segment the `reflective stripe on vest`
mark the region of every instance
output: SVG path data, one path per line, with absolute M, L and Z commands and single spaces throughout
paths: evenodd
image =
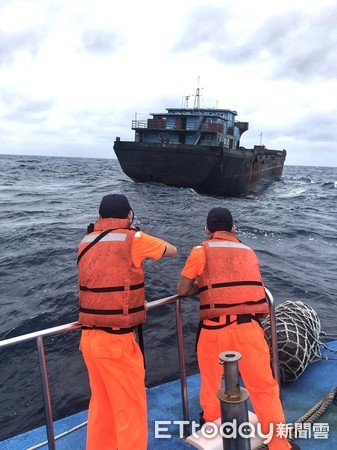
M 208 246 L 211 247 L 216 248 L 220 247 L 231 248 L 239 248 L 246 249 L 250 250 L 250 248 L 244 244 L 237 242 L 232 242 L 228 241 L 222 242 L 214 242 L 210 241 L 209 243 L 208 241 Z
M 110 233 L 103 237 L 99 242 L 120 241 L 125 241 L 127 236 L 126 234 L 110 232 Z M 81 242 L 84 243 L 93 242 L 96 238 L 99 235 L 97 234 L 91 233 L 83 238 Z

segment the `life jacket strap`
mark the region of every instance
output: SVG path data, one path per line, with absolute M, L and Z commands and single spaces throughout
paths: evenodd
M 267 302 L 266 298 L 261 299 L 256 301 L 249 301 L 234 303 L 227 303 L 229 304 L 221 303 L 216 303 L 214 304 L 214 308 L 218 308 L 222 309 L 245 305 L 259 305 Z M 206 305 L 200 305 L 200 310 L 210 309 L 212 305 L 208 304 L 204 304 Z
M 231 321 L 230 318 L 234 315 L 229 315 L 225 316 L 226 318 L 226 322 L 222 324 L 216 325 L 207 325 L 202 322 L 201 328 L 210 329 L 219 329 L 224 328 L 236 322 L 238 325 L 251 322 L 253 320 L 257 321 L 260 324 L 259 318 L 256 315 L 252 314 L 240 314 L 235 316 L 237 318 Z M 211 319 L 207 319 L 215 322 L 219 322 L 219 317 Z
M 124 334 L 129 333 L 135 330 L 136 328 L 136 326 L 128 327 L 130 328 L 125 328 L 115 329 L 107 327 L 95 326 L 90 327 L 88 326 L 82 326 L 82 330 L 101 330 L 111 334 Z
M 200 321 L 198 326 L 196 338 L 196 343 L 195 348 L 197 352 L 197 346 L 201 330 L 202 329 L 212 330 L 216 330 L 224 328 L 236 322 L 239 324 L 248 323 L 254 320 L 262 327 L 258 317 L 253 314 L 241 314 L 236 316 L 236 319 L 231 321 L 230 318 L 232 316 L 228 315 L 226 317 L 226 322 L 222 324 L 216 325 L 208 325 L 203 322 L 205 321 Z M 207 320 L 215 321 L 213 322 L 217 323 L 219 322 L 219 317 L 208 319 Z
M 86 252 L 91 248 L 98 242 L 102 239 L 113 230 L 111 229 L 107 229 L 97 236 L 90 244 L 86 246 L 78 256 L 77 260 L 77 264 L 78 266 L 79 262 Z
M 101 287 L 95 288 L 90 288 L 86 286 L 81 285 L 80 288 L 81 291 L 87 291 L 95 293 L 119 292 L 122 291 L 126 290 L 124 286 Z M 134 291 L 132 290 L 137 290 L 145 287 L 145 286 L 144 282 L 138 284 L 132 285 L 129 286 L 129 290 Z
M 97 309 L 93 309 L 81 307 L 80 306 L 79 311 L 86 314 L 103 315 L 122 315 L 123 313 L 123 309 L 112 309 L 107 310 Z M 128 313 L 131 314 L 143 311 L 145 309 L 145 305 L 144 305 L 137 307 L 128 309 Z
M 232 282 L 224 282 L 211 284 L 211 288 L 213 289 L 220 288 L 232 287 L 241 286 L 263 286 L 263 283 L 259 281 L 234 281 Z M 208 284 L 199 288 L 199 293 L 209 289 L 209 288 Z

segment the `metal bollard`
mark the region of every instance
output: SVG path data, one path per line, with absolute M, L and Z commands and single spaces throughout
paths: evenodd
M 250 437 L 244 435 L 245 429 L 239 425 L 248 422 L 248 407 L 247 403 L 249 395 L 247 390 L 239 386 L 239 379 L 238 362 L 242 357 L 240 353 L 233 351 L 229 351 L 219 354 L 220 364 L 224 364 L 224 371 L 225 387 L 219 390 L 217 395 L 220 401 L 221 409 L 222 437 L 224 450 L 251 450 Z

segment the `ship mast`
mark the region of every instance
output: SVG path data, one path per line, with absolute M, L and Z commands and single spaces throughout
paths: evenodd
M 193 109 L 200 110 L 200 91 L 199 86 L 196 91 L 194 102 L 194 106 Z
M 195 98 L 194 99 L 194 104 L 193 109 L 196 110 L 200 110 L 200 90 L 199 86 L 200 76 L 198 76 L 198 86 L 196 90 Z

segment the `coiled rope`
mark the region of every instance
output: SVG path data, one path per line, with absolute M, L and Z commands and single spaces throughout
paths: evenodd
M 295 428 L 295 424 L 311 423 L 315 423 L 328 409 L 334 401 L 337 401 L 337 385 L 321 400 L 316 404 L 306 413 L 294 422 L 290 428 L 289 426 L 289 434 L 288 438 L 290 441 L 294 439 Z M 261 444 L 254 450 L 267 450 L 268 446 L 265 444 Z

